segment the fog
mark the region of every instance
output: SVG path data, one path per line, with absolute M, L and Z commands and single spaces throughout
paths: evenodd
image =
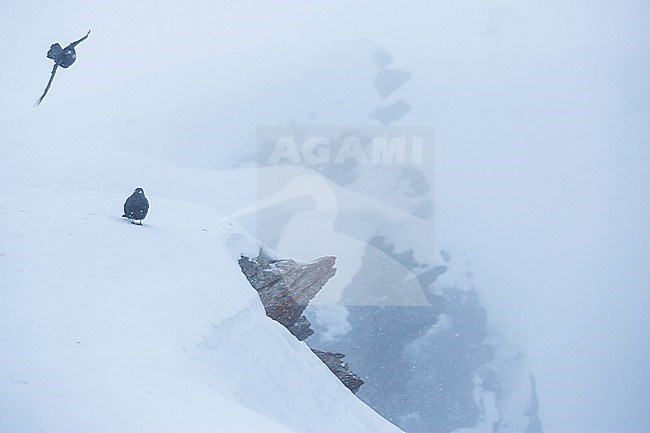
M 179 123 L 196 125 L 196 106 L 210 129 L 191 132 L 197 141 L 255 137 L 255 129 L 278 119 L 267 112 L 247 118 L 245 102 L 266 96 L 253 93 L 239 106 L 212 99 L 223 91 L 245 96 L 247 88 L 282 93 L 272 87 L 274 71 L 290 71 L 293 58 L 272 55 L 291 48 L 316 53 L 323 47 L 365 39 L 391 52 L 397 66 L 413 74 L 402 95 L 414 108 L 399 122 L 436 128 L 435 206 L 453 223 L 447 225 L 471 261 L 477 288 L 484 293 L 491 317 L 523 342 L 536 378 L 544 431 L 553 433 L 650 432 L 650 314 L 650 82 L 650 4 L 640 1 L 516 2 L 512 1 L 402 2 L 374 1 L 282 1 L 270 2 L 126 2 L 0 2 L 0 34 L 5 46 L 0 75 L 0 127 L 4 170 L 21 151 L 8 148 L 34 140 L 42 146 L 78 132 L 89 141 L 95 128 L 103 132 L 127 123 L 130 132 L 155 129 L 165 115 Z M 46 85 L 52 65 L 44 55 L 54 41 L 64 45 L 83 36 L 91 28 L 91 37 L 77 48 L 78 60 L 69 70 L 60 70 L 41 108 L 31 107 Z M 186 165 L 191 148 L 171 146 L 163 158 Z M 169 74 L 187 79 L 179 88 L 156 86 Z M 136 106 L 111 96 L 129 93 L 144 97 Z M 51 135 L 46 126 L 67 121 L 71 128 Z M 224 64 L 224 69 L 202 70 L 201 64 Z M 226 120 L 214 114 L 228 111 L 231 106 L 237 107 Z M 158 155 L 144 142 L 141 149 Z M 101 138 L 123 137 L 119 131 Z M 134 143 L 115 143 L 133 150 Z M 3 188 L 18 186 L 5 179 Z

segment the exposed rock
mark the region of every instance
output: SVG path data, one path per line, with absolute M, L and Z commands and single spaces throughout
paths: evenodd
M 374 56 L 378 66 L 383 69 L 387 67 L 393 60 L 393 56 L 385 49 L 381 48 L 376 52 Z
M 388 96 L 404 84 L 410 79 L 411 75 L 409 72 L 395 69 L 384 69 L 379 71 L 375 79 L 375 87 L 382 98 L 386 98 Z
M 305 264 L 290 259 L 272 260 L 265 256 L 261 255 L 253 261 L 246 257 L 241 257 L 239 263 L 242 270 L 251 284 L 258 292 L 266 311 L 267 315 L 285 326 L 298 340 L 302 341 L 312 334 L 311 324 L 302 314 L 309 303 L 335 273 L 335 257 L 324 257 Z
M 315 349 L 311 349 L 342 382 L 342 383 L 354 393 L 356 393 L 364 382 L 355 374 L 350 371 L 348 364 L 341 360 L 346 356 L 341 353 L 325 352 Z
M 411 105 L 404 101 L 400 100 L 393 104 L 386 107 L 381 107 L 376 109 L 374 113 L 375 117 L 385 126 L 401 118 L 411 109 Z
M 528 418 L 528 425 L 525 433 L 542 433 L 542 426 L 541 421 L 538 415 L 539 407 L 536 386 L 536 382 L 535 377 L 531 375 L 530 379 L 531 387 L 531 392 L 530 405 L 528 409 L 525 414 Z
M 302 314 L 309 303 L 335 273 L 335 257 L 324 257 L 309 263 L 299 263 L 291 259 L 273 260 L 261 253 L 257 258 L 252 260 L 242 256 L 239 261 L 240 267 L 250 283 L 258 292 L 266 311 L 267 316 L 277 321 L 283 325 L 300 341 L 304 340 L 314 332 L 309 321 Z M 345 386 L 355 393 L 359 390 L 363 382 L 358 376 L 350 371 L 348 364 L 342 361 L 344 354 L 320 351 L 312 348 L 313 352 L 320 358 Z

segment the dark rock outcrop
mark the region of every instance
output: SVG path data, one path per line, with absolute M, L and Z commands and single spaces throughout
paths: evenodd
M 298 340 L 303 341 L 314 332 L 311 328 L 311 324 L 302 314 L 309 303 L 335 273 L 335 257 L 324 257 L 307 264 L 298 263 L 291 259 L 273 260 L 261 255 L 253 261 L 246 257 L 241 257 L 239 261 L 240 267 L 251 284 L 258 292 L 266 311 L 267 315 L 285 326 Z
M 346 356 L 342 353 L 324 352 L 312 348 L 312 350 L 327 366 L 339 379 L 342 383 L 354 393 L 356 393 L 364 383 L 358 376 L 350 371 L 348 364 L 341 360 Z
M 257 258 L 252 260 L 247 257 L 242 256 L 239 261 L 239 265 L 250 283 L 256 289 L 265 308 L 267 316 L 277 321 L 286 327 L 301 342 L 314 333 L 310 322 L 302 314 L 310 302 L 336 272 L 335 263 L 336 257 L 325 257 L 315 260 L 310 263 L 299 263 L 291 259 L 273 260 L 261 253 Z M 348 364 L 341 360 L 345 355 L 338 353 L 320 351 L 312 348 L 313 352 L 319 357 L 346 387 L 356 394 L 363 382 L 358 376 L 350 371 Z

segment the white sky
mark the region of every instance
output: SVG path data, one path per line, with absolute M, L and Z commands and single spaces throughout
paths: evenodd
M 650 432 L 650 317 L 650 175 L 650 4 L 644 1 L 523 1 L 350 1 L 135 2 L 123 1 L 0 2 L 0 35 L 5 47 L 0 66 L 0 123 L 2 148 L 19 133 L 2 122 L 14 119 L 36 128 L 31 118 L 50 116 L 58 121 L 56 104 L 48 104 L 54 90 L 66 101 L 104 93 L 174 69 L 245 51 L 270 51 L 288 47 L 317 47 L 366 37 L 395 56 L 395 66 L 411 71 L 413 79 L 403 88 L 405 101 L 415 104 L 405 123 L 433 125 L 437 132 L 436 206 L 459 219 L 458 241 L 471 259 L 479 289 L 491 294 L 487 301 L 503 322 L 525 340 L 538 381 L 543 425 L 549 433 Z M 52 42 L 66 44 L 82 36 L 92 28 L 90 39 L 78 47 L 78 63 L 58 74 L 50 94 L 36 113 L 31 106 L 46 84 L 51 65 L 44 55 Z M 79 125 L 88 114 L 82 109 L 66 111 L 64 120 Z M 122 107 L 127 112 L 157 108 Z

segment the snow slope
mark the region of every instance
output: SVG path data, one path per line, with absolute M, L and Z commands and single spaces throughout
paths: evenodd
M 395 432 L 400 431 L 352 395 L 307 348 L 280 325 L 266 317 L 256 292 L 249 286 L 236 261 L 240 254 L 256 255 L 261 244 L 211 207 L 149 196 L 152 208 L 143 228 L 119 217 L 124 196 L 54 187 L 46 190 L 26 189 L 0 194 L 0 429 L 3 433 L 76 432 L 281 432 L 298 431 Z

